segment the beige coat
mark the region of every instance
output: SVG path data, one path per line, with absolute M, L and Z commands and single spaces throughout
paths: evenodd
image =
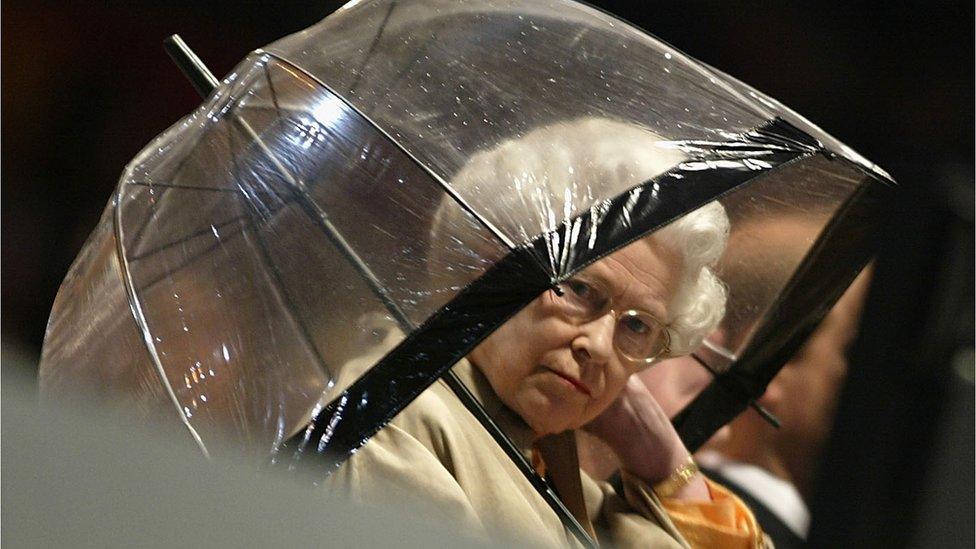
M 551 546 L 578 545 L 573 536 L 564 530 L 560 520 L 489 435 L 442 381 L 438 381 L 405 409 L 327 480 L 327 489 L 363 502 L 391 504 L 402 510 L 433 514 L 441 524 L 454 525 L 474 535 Z M 563 502 L 587 528 L 598 533 L 600 541 L 622 547 L 687 547 L 654 493 L 639 480 L 624 474 L 624 494 L 617 494 L 609 484 L 595 481 L 579 470 L 573 433 L 548 437 L 538 443 L 548 473 Z M 502 405 L 484 377 L 465 360 L 453 368 L 490 414 L 528 458 L 532 453 L 533 433 L 519 417 Z

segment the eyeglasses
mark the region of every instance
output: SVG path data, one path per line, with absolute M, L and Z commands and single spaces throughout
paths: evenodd
M 669 352 L 670 336 L 666 325 L 648 312 L 637 310 L 627 310 L 617 313 L 612 307 L 612 299 L 609 292 L 597 282 L 581 277 L 575 277 L 556 285 L 556 302 L 567 317 L 573 320 L 584 323 L 593 321 L 607 314 L 612 314 L 615 320 L 613 335 L 613 345 L 615 350 L 628 360 L 640 363 L 649 363 Z

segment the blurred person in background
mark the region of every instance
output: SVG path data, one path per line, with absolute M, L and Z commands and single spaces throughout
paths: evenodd
M 855 337 L 871 274 L 866 269 L 854 282 L 803 346 L 772 381 L 758 402 L 781 420 L 781 427 L 777 429 L 755 413 L 748 411 L 736 418 L 728 427 L 727 436 L 713 439 L 696 457 L 708 474 L 734 491 L 750 505 L 764 529 L 774 540 L 778 548 L 802 546 L 808 530 L 810 518 L 807 506 L 814 490 L 813 484 L 823 448 L 831 429 L 833 417 L 848 367 L 846 353 Z
M 781 420 L 781 428 L 775 428 L 756 413 L 745 412 L 729 424 L 727 436 L 712 440 L 697 457 L 711 476 L 728 485 L 750 503 L 761 523 L 779 547 L 801 546 L 809 526 L 808 504 L 811 494 L 811 486 L 821 451 L 829 433 L 833 416 L 847 369 L 846 353 L 855 336 L 870 274 L 868 267 L 852 284 L 793 357 L 773 379 L 757 402 Z M 818 220 L 824 213 L 814 199 L 804 212 L 788 207 L 789 196 L 785 195 L 746 222 L 735 223 L 728 250 L 722 260 L 720 275 L 729 287 L 729 313 L 712 339 L 734 351 L 750 339 L 763 303 L 770 303 L 788 277 L 791 258 L 799 259 L 814 242 L 822 225 Z

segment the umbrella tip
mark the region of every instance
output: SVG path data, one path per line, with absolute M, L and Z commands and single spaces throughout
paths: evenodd
M 173 34 L 163 40 L 164 49 L 184 75 L 189 79 L 194 88 L 202 97 L 206 97 L 216 88 L 219 83 L 215 76 L 211 72 L 178 34 Z

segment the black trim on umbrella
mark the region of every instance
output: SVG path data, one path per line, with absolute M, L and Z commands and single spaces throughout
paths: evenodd
M 541 270 L 527 248 L 520 248 L 509 254 L 466 288 L 413 332 L 393 350 L 322 410 L 308 426 L 279 449 L 277 463 L 283 463 L 289 449 L 294 451 L 293 458 L 298 461 L 308 450 L 326 456 L 331 467 L 336 467 L 461 358 L 488 334 L 549 287 L 549 275 Z
M 701 446 L 720 428 L 744 410 L 748 404 L 761 396 L 769 383 L 782 367 L 799 349 L 873 255 L 882 219 L 882 203 L 892 184 L 844 157 L 834 157 L 836 161 L 847 163 L 865 174 L 866 181 L 849 197 L 826 226 L 771 307 L 743 352 L 726 371 L 720 374 L 673 420 L 688 449 L 693 452 Z
M 406 406 L 493 331 L 556 282 L 675 219 L 771 171 L 822 151 L 813 139 L 782 119 L 775 119 L 729 143 L 741 154 L 751 147 L 763 154 L 738 161 L 723 157 L 720 163 L 700 158 L 681 165 L 566 222 L 559 230 L 540 236 L 528 245 L 515 249 L 420 326 L 401 343 L 316 415 L 306 428 L 286 442 L 277 452 L 276 463 L 284 465 L 301 461 L 309 452 L 321 456 L 329 469 L 336 468 Z M 547 257 L 553 241 L 569 253 L 553 261 L 554 275 L 539 267 L 538 256 Z M 573 235 L 594 235 L 592 239 L 585 237 L 566 240 Z

